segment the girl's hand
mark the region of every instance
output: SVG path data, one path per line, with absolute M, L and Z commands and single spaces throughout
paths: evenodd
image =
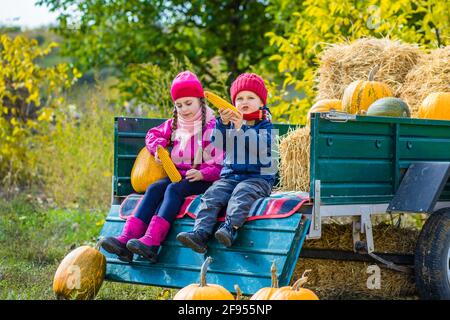
M 159 158 L 157 149 L 158 151 L 158 149 L 157 147 L 154 154 L 155 161 L 158 163 L 161 163 L 161 160 Z
M 219 113 L 222 121 L 225 125 L 228 125 L 230 121 L 230 119 L 234 113 L 232 110 L 228 109 L 219 109 Z
M 190 182 L 200 181 L 203 180 L 203 174 L 198 170 L 195 169 L 191 169 L 186 172 L 186 179 Z
M 240 130 L 242 126 L 243 120 L 243 115 L 240 111 L 238 114 L 234 112 L 233 112 L 231 117 L 230 120 L 231 121 L 232 121 L 236 130 Z

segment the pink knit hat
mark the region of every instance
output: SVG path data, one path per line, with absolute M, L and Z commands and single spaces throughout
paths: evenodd
M 264 83 L 264 80 L 259 76 L 253 73 L 245 73 L 238 76 L 234 82 L 232 83 L 230 91 L 232 103 L 235 104 L 235 100 L 238 93 L 242 91 L 249 91 L 253 92 L 259 96 L 262 101 L 264 105 L 266 105 L 267 95 L 267 89 Z
M 193 97 L 204 98 L 204 91 L 202 86 L 199 80 L 195 74 L 189 71 L 183 71 L 176 76 L 172 83 L 171 90 L 171 94 L 173 101 L 177 100 L 178 98 L 187 97 Z

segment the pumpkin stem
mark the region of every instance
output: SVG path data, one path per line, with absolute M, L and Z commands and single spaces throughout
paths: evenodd
M 204 287 L 207 286 L 206 279 L 206 275 L 209 264 L 214 260 L 210 257 L 207 257 L 207 258 L 203 263 L 201 267 L 200 278 L 200 287 Z
M 236 293 L 236 300 L 241 300 L 242 294 L 242 293 L 239 286 L 236 283 L 234 286 Z
M 298 291 L 307 281 L 308 277 L 306 276 L 305 275 L 311 271 L 313 270 L 309 269 L 307 270 L 305 270 L 300 279 L 296 281 L 292 287 L 293 290 Z
M 368 80 L 370 81 L 374 81 L 375 74 L 379 71 L 380 67 L 380 65 L 376 65 L 370 72 L 368 76 Z
M 103 240 L 103 238 L 100 238 L 97 242 L 94 248 L 95 249 L 98 251 L 100 251 L 100 247 Z
M 275 261 L 273 261 L 271 268 L 271 287 L 274 288 L 278 288 L 279 286 L 278 279 L 276 274 L 277 270 L 276 268 Z

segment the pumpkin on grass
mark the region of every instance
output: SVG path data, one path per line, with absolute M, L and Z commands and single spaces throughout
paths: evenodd
M 392 92 L 388 85 L 382 82 L 374 81 L 374 77 L 379 68 L 377 65 L 369 74 L 368 80 L 358 80 L 351 83 L 345 89 L 342 100 L 343 110 L 348 113 L 353 114 L 364 114 L 372 103 L 380 98 L 393 96 Z
M 58 267 L 55 274 L 53 282 L 53 290 L 58 299 L 67 299 L 86 300 L 95 298 L 103 282 L 106 271 L 106 257 L 99 251 L 100 243 L 97 243 L 96 247 L 84 246 L 79 247 L 67 254 Z
M 212 257 L 208 257 L 204 262 L 201 267 L 200 278 L 200 284 L 191 284 L 185 287 L 178 291 L 176 295 L 174 296 L 174 300 L 235 300 L 232 294 L 222 286 L 215 284 L 206 284 L 206 273 L 209 265 L 212 261 Z
M 425 119 L 446 120 L 450 120 L 450 92 L 435 92 L 428 95 L 424 100 L 420 106 L 419 109 L 418 117 Z
M 323 99 L 318 101 L 312 106 L 308 112 L 307 117 L 308 121 L 310 119 L 310 115 L 311 113 L 324 112 L 328 112 L 332 110 L 338 111 L 342 111 L 342 101 L 338 99 Z
M 271 287 L 267 287 L 259 289 L 250 299 L 251 300 L 270 300 L 270 299 L 275 292 L 279 289 L 278 280 L 276 273 L 277 271 L 276 267 L 275 262 L 273 262 L 271 268 Z
M 131 173 L 131 183 L 134 190 L 139 193 L 142 193 L 146 191 L 149 185 L 167 176 L 162 164 L 157 162 L 152 154 L 144 146 L 139 153 L 134 163 Z
M 306 273 L 312 270 L 306 270 L 303 274 L 301 278 L 295 282 L 293 286 L 287 286 L 279 288 L 272 296 L 269 300 L 319 300 L 316 294 L 312 291 L 308 289 L 302 287 L 307 281 Z

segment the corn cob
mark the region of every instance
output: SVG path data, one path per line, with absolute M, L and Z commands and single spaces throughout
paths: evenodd
M 220 109 L 229 109 L 237 113 L 238 113 L 238 110 L 231 104 L 217 95 L 211 92 L 207 91 L 205 91 L 205 97 L 216 107 Z
M 169 153 L 166 149 L 159 145 L 157 148 L 157 152 L 158 156 L 162 163 L 162 165 L 168 176 L 172 183 L 173 182 L 177 182 L 181 181 L 182 178 L 180 174 L 171 159 Z

